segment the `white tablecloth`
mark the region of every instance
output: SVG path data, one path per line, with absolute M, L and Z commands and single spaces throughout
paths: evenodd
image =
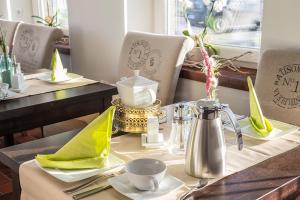
M 225 134 L 227 149 L 227 159 L 226 163 L 227 169 L 227 175 L 244 169 L 254 165 L 267 159 L 294 148 L 300 144 L 300 132 L 297 132 L 272 141 L 260 141 L 244 137 L 245 144 L 243 151 L 238 151 L 235 142 L 235 135 L 231 132 L 225 130 Z M 184 171 L 184 157 L 169 154 L 168 150 L 154 149 L 151 150 L 141 147 L 140 135 L 136 134 L 130 134 L 112 139 L 111 149 L 114 154 L 126 161 L 139 158 L 155 158 L 165 161 L 168 167 L 168 173 L 185 182 L 186 186 L 170 194 L 159 199 L 167 200 L 168 199 L 175 199 L 188 189 L 188 186 L 192 186 L 197 184 L 197 179 L 189 176 Z M 80 183 L 81 182 L 71 183 L 64 183 L 48 175 L 38 168 L 33 160 L 23 164 L 20 166 L 20 181 L 22 189 L 21 200 L 71 200 L 72 197 L 63 193 L 63 190 Z M 97 200 L 101 199 L 106 200 L 129 199 L 120 194 L 113 189 L 110 189 L 86 198 L 86 200 Z M 169 123 L 161 125 L 166 140 L 168 139 L 172 124 Z M 210 184 L 218 180 L 217 178 L 208 182 Z M 172 107 L 168 107 L 169 111 Z

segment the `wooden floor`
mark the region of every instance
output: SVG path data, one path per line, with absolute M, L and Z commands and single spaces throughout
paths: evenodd
M 12 186 L 10 170 L 0 163 L 0 200 L 11 200 L 12 198 Z M 15 142 L 19 144 L 19 143 L 23 143 L 29 141 L 35 140 L 36 139 L 41 138 L 41 133 L 40 129 L 35 129 L 31 131 L 30 131 L 27 133 L 21 133 L 15 134 Z M 3 143 L 3 139 L 4 138 L 0 137 L 0 148 L 2 148 L 4 147 Z

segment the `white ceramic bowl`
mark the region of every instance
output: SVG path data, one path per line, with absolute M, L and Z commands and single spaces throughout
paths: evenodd
M 156 94 L 158 89 L 158 82 L 154 81 L 138 75 L 138 71 L 135 71 L 135 75 L 131 77 L 127 78 L 125 77 L 116 83 L 119 95 L 123 104 L 127 106 L 141 108 L 146 107 L 151 105 L 155 102 L 156 98 Z

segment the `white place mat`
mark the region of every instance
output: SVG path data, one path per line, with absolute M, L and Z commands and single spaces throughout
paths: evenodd
M 73 80 L 59 84 L 55 84 L 47 83 L 47 82 L 35 79 L 24 80 L 28 88 L 21 92 L 23 93 L 17 93 L 11 97 L 8 98 L 4 100 L 13 99 L 29 96 L 40 94 L 57 91 L 67 89 L 74 88 L 86 85 L 97 83 L 99 81 L 95 81 L 90 79 L 82 78 L 74 80 Z

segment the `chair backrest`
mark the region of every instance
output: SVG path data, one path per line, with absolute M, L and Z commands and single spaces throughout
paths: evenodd
M 17 28 L 15 37 L 12 51 L 12 55 L 15 55 L 17 62 L 20 62 L 23 70 L 27 72 L 33 71 L 42 68 L 49 68 L 51 63 L 51 59 L 55 44 L 63 35 L 62 31 L 58 28 L 54 28 L 37 25 L 22 23 Z
M 258 70 L 255 84 L 255 88 L 263 111 L 266 116 L 273 119 L 300 126 L 300 50 L 287 49 L 285 50 L 268 50 L 263 53 L 261 59 Z
M 133 70 L 140 70 L 140 74 L 145 77 L 159 82 L 159 86 L 157 98 L 161 100 L 163 105 L 171 104 L 173 101 L 178 80 L 180 71 L 185 58 L 186 53 L 194 47 L 194 43 L 192 39 L 181 36 L 173 36 L 134 32 L 129 32 L 125 37 L 119 61 L 119 78 L 126 76 L 133 76 Z
M 9 21 L 1 19 L 0 20 L 0 28 L 3 33 L 4 35 L 5 33 L 5 38 L 7 45 L 8 45 L 10 50 L 12 50 L 13 38 L 14 40 L 15 32 L 16 30 L 18 25 L 20 22 L 13 21 Z M 2 52 L 1 48 L 0 51 L 1 52 Z

